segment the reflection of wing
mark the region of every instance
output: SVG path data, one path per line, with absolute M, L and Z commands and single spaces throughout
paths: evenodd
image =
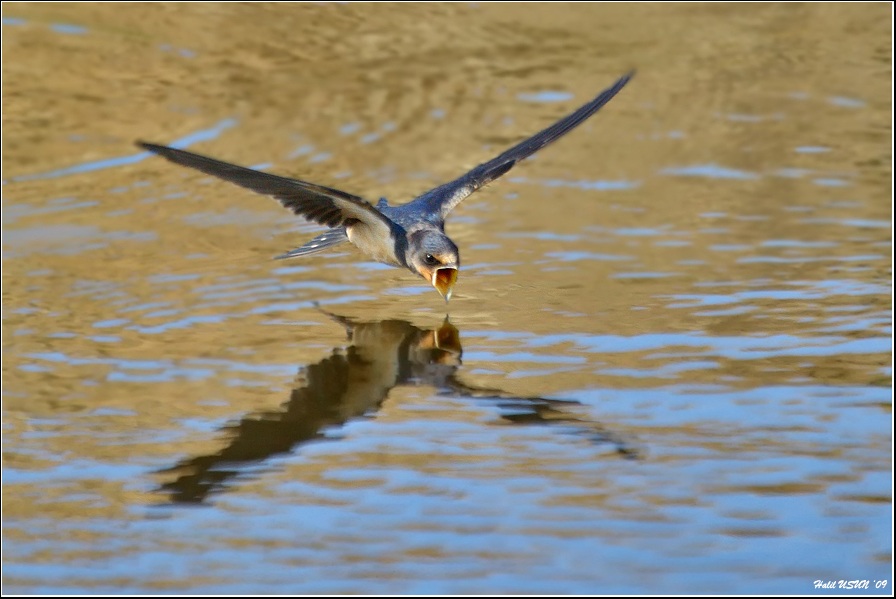
M 583 405 L 578 401 L 535 397 L 519 397 L 498 389 L 471 386 L 459 380 L 455 374 L 448 379 L 443 387 L 448 395 L 493 400 L 502 410 L 501 418 L 513 424 L 524 425 L 572 425 L 576 434 L 583 434 L 595 443 L 612 443 L 616 448 L 616 452 L 628 459 L 639 459 L 643 454 L 643 449 L 632 444 L 633 439 L 626 439 L 622 436 L 607 429 L 598 422 L 576 416 L 574 412 Z
M 162 489 L 170 493 L 171 501 L 179 503 L 201 503 L 209 493 L 225 485 L 229 479 L 240 473 L 239 464 L 266 459 L 274 455 L 290 451 L 296 444 L 316 439 L 323 438 L 322 429 L 341 424 L 354 415 L 362 415 L 371 405 L 362 406 L 360 414 L 348 414 L 342 401 L 348 390 L 349 373 L 358 366 L 357 359 L 349 354 L 335 354 L 305 369 L 305 384 L 293 390 L 288 401 L 280 411 L 245 417 L 235 424 L 224 428 L 231 436 L 229 444 L 218 453 L 186 459 L 163 473 L 176 473 L 177 479 L 162 485 Z M 369 401 L 375 406 L 378 399 L 370 396 Z
M 459 178 L 433 189 L 414 200 L 410 205 L 421 206 L 426 214 L 437 215 L 440 220 L 444 220 L 450 211 L 464 199 L 483 186 L 505 174 L 517 163 L 566 134 L 597 112 L 625 86 L 634 74 L 630 73 L 620 79 L 612 86 L 574 112 L 549 127 L 525 140 L 485 163 L 481 164 Z

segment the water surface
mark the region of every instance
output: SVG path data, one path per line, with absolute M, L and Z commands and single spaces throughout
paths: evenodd
M 198 4 L 3 4 L 3 583 L 13 593 L 834 593 L 815 582 L 869 581 L 864 593 L 892 594 L 892 415 L 891 12 L 886 5 L 506 5 Z M 463 253 L 463 268 L 450 306 L 420 279 L 367 261 L 348 245 L 303 261 L 269 260 L 318 233 L 271 201 L 139 152 L 132 141 L 147 138 L 398 204 L 461 173 L 573 110 L 634 66 L 639 73 L 624 91 L 588 123 L 461 204 L 446 227 Z

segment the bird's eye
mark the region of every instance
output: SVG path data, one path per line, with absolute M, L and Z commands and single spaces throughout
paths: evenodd
M 439 261 L 431 254 L 426 254 L 424 258 L 425 263 L 428 265 L 434 265 L 439 263 Z

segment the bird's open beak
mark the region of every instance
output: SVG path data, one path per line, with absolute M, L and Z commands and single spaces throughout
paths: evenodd
M 443 267 L 434 271 L 432 277 L 432 284 L 445 299 L 447 303 L 451 296 L 453 287 L 457 278 L 457 269 L 454 267 Z

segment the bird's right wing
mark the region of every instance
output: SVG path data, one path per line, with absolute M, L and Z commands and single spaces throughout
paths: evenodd
M 138 145 L 177 164 L 189 167 L 249 189 L 258 193 L 274 197 L 285 207 L 310 221 L 336 229 L 362 224 L 370 229 L 374 238 L 388 240 L 397 225 L 364 199 L 342 191 L 302 181 L 279 176 L 243 167 L 182 150 L 140 141 Z
M 578 109 L 549 127 L 514 146 L 488 162 L 481 164 L 457 179 L 426 192 L 411 203 L 429 214 L 438 215 L 441 220 L 445 219 L 450 211 L 464 199 L 483 186 L 505 174 L 517 163 L 566 134 L 595 113 L 617 94 L 628 82 L 634 74 L 633 72 L 622 77 L 612 86 Z

